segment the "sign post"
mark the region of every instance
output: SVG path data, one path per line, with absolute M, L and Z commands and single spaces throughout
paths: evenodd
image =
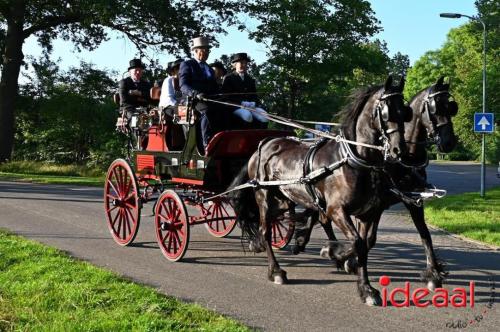
M 485 134 L 494 132 L 494 113 L 486 113 L 482 112 L 480 113 L 474 113 L 474 132 L 482 134 L 482 145 L 481 168 L 481 190 L 480 194 L 483 198 L 485 194 Z

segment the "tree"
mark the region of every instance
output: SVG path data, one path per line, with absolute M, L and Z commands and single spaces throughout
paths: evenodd
M 346 86 L 345 78 L 351 76 L 354 68 L 364 68 L 366 60 L 363 45 L 368 43 L 368 38 L 379 31 L 378 23 L 368 1 L 352 0 L 278 0 L 260 1 L 256 0 L 247 2 L 246 9 L 250 16 L 259 22 L 255 30 L 249 32 L 249 37 L 267 45 L 268 62 L 262 69 L 261 81 L 266 83 L 264 90 L 273 92 L 272 104 L 283 114 L 289 117 L 300 116 L 299 111 L 319 116 L 318 107 L 325 112 L 331 112 L 331 105 L 340 105 L 340 97 L 332 92 L 335 86 Z M 249 30 L 244 25 L 239 28 Z
M 398 52 L 390 59 L 389 64 L 389 66 L 388 71 L 391 72 L 396 75 L 403 75 L 407 73 L 407 71 L 410 67 L 410 61 L 408 55 L 405 55 L 399 52 Z
M 442 75 L 448 76 L 451 83 L 452 93 L 460 108 L 458 114 L 453 120 L 455 131 L 458 136 L 462 151 L 469 158 L 475 159 L 480 156 L 481 146 L 481 140 L 479 135 L 473 132 L 473 113 L 482 111 L 482 77 L 483 61 L 482 26 L 475 21 L 471 21 L 449 32 L 446 42 L 441 49 L 428 52 L 416 62 L 409 72 L 406 87 L 406 93 L 409 98 L 422 89 L 434 83 L 437 78 Z M 500 115 L 499 109 L 500 105 L 499 93 L 500 89 L 500 63 L 495 60 L 500 51 L 499 44 L 495 44 L 496 35 L 488 34 L 487 69 L 487 111 L 494 112 L 497 119 Z M 500 134 L 497 129 L 496 133 L 487 137 L 487 160 L 492 161 L 498 161 L 500 157 Z M 498 10 L 496 16 L 498 21 Z
M 110 31 L 116 30 L 132 41 L 141 52 L 145 47 L 152 46 L 159 50 L 177 54 L 189 52 L 188 41 L 197 34 L 207 34 L 222 32 L 222 22 L 229 24 L 234 22 L 234 11 L 230 8 L 239 8 L 231 5 L 232 0 L 197 1 L 193 2 L 154 0 L 142 1 L 110 0 L 0 0 L 0 49 L 1 53 L 0 108 L 0 163 L 11 157 L 14 131 L 14 111 L 18 88 L 18 79 L 24 56 L 22 50 L 23 42 L 33 34 L 48 53 L 52 50 L 51 43 L 56 38 L 73 41 L 78 51 L 83 48 L 90 50 L 94 49 L 107 39 Z
M 32 60 L 33 72 L 29 82 L 20 86 L 20 96 L 16 113 L 17 122 L 13 155 L 16 159 L 31 160 L 48 160 L 68 163 L 99 162 L 106 155 L 114 151 L 107 151 L 106 147 L 121 140 L 114 130 L 117 115 L 115 111 L 116 107 L 109 98 L 116 83 L 109 77 L 117 73 L 101 71 L 86 63 L 81 63 L 79 68 L 71 68 L 66 72 L 61 72 L 56 64 L 49 59 L 43 58 Z

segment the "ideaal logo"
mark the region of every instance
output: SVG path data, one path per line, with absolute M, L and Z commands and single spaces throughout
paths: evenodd
M 381 276 L 379 282 L 382 287 L 382 306 L 386 308 L 388 301 L 395 307 L 409 307 L 411 302 L 417 307 L 426 307 L 432 305 L 437 308 L 450 306 L 455 307 L 467 307 L 474 308 L 475 302 L 475 282 L 470 280 L 468 288 L 462 287 L 453 289 L 451 293 L 445 289 L 441 288 L 437 288 L 434 293 L 431 300 L 422 301 L 431 292 L 426 288 L 417 288 L 412 291 L 410 287 L 410 282 L 405 282 L 405 288 L 395 288 L 390 291 L 386 287 L 390 285 L 390 278 L 386 276 Z M 486 272 L 489 276 L 488 281 L 490 292 L 488 302 L 485 307 L 480 313 L 472 314 L 471 318 L 448 321 L 445 327 L 455 329 L 461 329 L 479 324 L 485 318 L 487 313 L 494 308 L 495 296 L 495 281 L 492 273 Z M 403 302 L 397 302 L 395 298 L 397 294 L 402 294 L 404 298 Z
M 382 306 L 386 307 L 389 300 L 393 307 L 409 307 L 411 301 L 415 307 L 425 307 L 432 305 L 435 307 L 447 307 L 451 305 L 453 307 L 474 307 L 474 289 L 475 285 L 474 281 L 469 281 L 469 288 L 460 287 L 454 288 L 451 293 L 447 289 L 441 288 L 437 288 L 434 293 L 431 300 L 422 300 L 431 292 L 426 288 L 418 288 L 411 290 L 409 281 L 405 282 L 404 288 L 395 288 L 389 291 L 386 287 L 390 285 L 390 278 L 387 276 L 381 276 L 379 280 L 380 285 L 383 286 L 382 291 Z M 404 300 L 401 302 L 397 302 L 395 298 L 399 294 L 404 295 Z

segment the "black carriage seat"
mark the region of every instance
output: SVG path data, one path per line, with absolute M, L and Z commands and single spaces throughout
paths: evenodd
M 223 131 L 216 134 L 210 141 L 206 149 L 206 156 L 215 157 L 225 157 L 248 158 L 257 150 L 260 141 L 268 137 L 284 137 L 294 135 L 293 132 L 280 130 L 256 129 L 250 130 L 239 130 Z

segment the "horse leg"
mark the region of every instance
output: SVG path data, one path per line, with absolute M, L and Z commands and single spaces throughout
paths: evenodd
M 370 222 L 366 223 L 359 223 L 359 230 L 361 237 L 367 241 L 368 250 L 371 250 L 375 246 L 377 238 L 377 234 L 378 228 L 383 210 L 384 209 L 377 209 L 371 212 L 370 212 L 365 216 L 361 217 L 361 219 L 365 219 L 369 218 Z
M 377 233 L 378 227 L 382 213 L 383 213 L 383 209 L 375 209 L 360 217 L 360 221 L 363 220 L 369 220 L 369 222 L 358 222 L 356 226 L 361 238 L 366 241 L 367 245 L 367 251 L 371 250 L 374 246 L 376 242 Z M 345 272 L 349 274 L 357 274 L 358 262 L 354 257 L 350 257 L 344 261 L 337 261 L 336 263 L 338 271 L 344 269 Z M 332 259 L 334 259 L 328 246 L 324 246 L 321 253 L 323 257 L 329 257 Z
M 300 225 L 296 224 L 295 232 L 294 236 L 295 240 L 295 244 L 292 249 L 292 253 L 296 255 L 304 251 L 306 246 L 310 240 L 310 238 L 313 229 L 317 222 L 319 221 L 327 236 L 330 241 L 337 241 L 330 220 L 323 216 L 320 217 L 319 211 L 307 209 L 304 213 L 307 218 L 307 222 Z M 323 253 L 324 246 L 320 254 L 320 255 L 324 257 L 328 257 Z
M 434 251 L 430 232 L 425 222 L 424 213 L 424 208 L 415 206 L 413 205 L 405 204 L 409 210 L 413 221 L 419 233 L 425 250 L 427 265 L 426 269 L 422 272 L 421 277 L 423 281 L 427 283 L 427 288 L 432 291 L 442 286 L 442 283 L 448 273 L 445 271 L 444 266 L 437 258 Z
M 295 243 L 292 247 L 292 254 L 296 255 L 304 251 L 307 244 L 309 242 L 311 233 L 315 223 L 317 222 L 317 218 L 315 218 L 316 212 L 310 209 L 306 209 L 304 212 L 299 215 L 296 215 L 295 224 L 295 228 L 294 235 Z
M 330 207 L 329 212 L 331 218 L 344 234 L 351 243 L 349 247 L 340 243 L 332 252 L 335 258 L 340 261 L 346 261 L 351 257 L 357 257 L 358 265 L 357 271 L 358 277 L 357 285 L 359 295 L 362 301 L 368 305 L 380 305 L 382 302 L 379 291 L 371 286 L 368 278 L 367 265 L 368 249 L 366 241 L 360 237 L 350 217 L 342 208 L 332 209 Z M 360 218 L 363 223 L 368 223 L 371 221 L 367 218 Z
M 259 205 L 260 223 L 259 239 L 263 239 L 263 245 L 266 251 L 268 260 L 268 279 L 277 284 L 284 284 L 289 282 L 286 276 L 286 271 L 281 269 L 277 261 L 272 248 L 272 227 L 271 223 L 272 217 L 278 215 L 279 211 L 279 204 L 276 199 L 271 197 L 272 193 L 266 189 L 259 189 L 256 193 L 257 202 L 262 202 Z
M 249 250 L 252 252 L 258 253 L 262 252 L 266 250 L 265 241 L 266 241 L 265 237 L 267 225 L 265 224 L 265 218 L 263 222 L 262 216 L 266 215 L 268 208 L 267 195 L 262 192 L 262 189 L 255 192 L 255 199 L 259 208 L 259 216 L 258 220 L 259 224 L 258 230 L 254 238 L 250 239 L 249 244 Z

